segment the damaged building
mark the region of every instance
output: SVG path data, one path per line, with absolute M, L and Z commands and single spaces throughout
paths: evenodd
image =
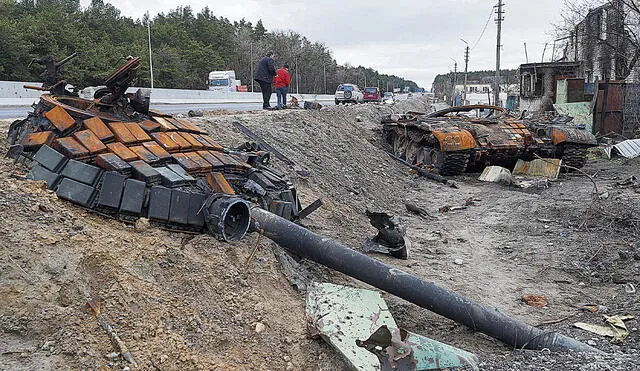
M 553 110 L 553 105 L 556 101 L 557 85 L 557 81 L 562 78 L 575 78 L 580 76 L 581 62 L 551 62 L 549 63 L 534 63 L 524 64 L 520 66 L 520 109 L 530 111 L 549 111 Z

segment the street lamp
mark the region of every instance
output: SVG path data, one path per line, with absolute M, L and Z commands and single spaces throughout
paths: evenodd
M 463 101 L 463 105 L 467 105 L 466 93 L 467 95 L 467 79 L 468 71 L 469 51 L 469 46 L 468 42 L 461 38 L 459 39 L 466 44 L 464 58 L 465 56 L 465 67 L 464 82 Z

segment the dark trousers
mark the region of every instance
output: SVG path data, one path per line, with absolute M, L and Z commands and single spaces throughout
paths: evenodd
M 263 97 L 263 109 L 271 108 L 269 103 L 272 93 L 272 86 L 271 82 L 266 82 L 258 80 Z

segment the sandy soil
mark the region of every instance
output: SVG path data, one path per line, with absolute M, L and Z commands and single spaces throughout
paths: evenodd
M 384 153 L 379 130 L 379 118 L 385 113 L 430 109 L 425 102 L 417 99 L 391 106 L 364 105 L 328 107 L 319 111 L 290 111 L 213 114 L 191 120 L 231 147 L 249 140 L 230 124 L 239 120 L 312 174 L 303 179 L 278 159 L 273 165 L 287 172 L 298 187 L 304 206 L 321 197 L 326 204 L 302 224 L 358 250 L 364 239 L 376 233 L 363 212 L 367 209 L 401 215 L 413 244 L 407 261 L 380 255 L 376 258 L 531 324 L 572 317 L 540 328 L 561 332 L 606 351 L 599 355 L 553 354 L 518 350 L 388 294 L 384 295 L 398 324 L 410 330 L 476 353 L 486 370 L 635 370 L 640 362 L 638 320 L 626 321 L 631 334 L 622 344 L 613 345 L 608 339 L 572 327 L 573 322 L 602 323 L 602 314 L 577 310 L 584 304 L 606 305 L 608 314 L 640 314 L 638 295 L 625 293 L 626 282 L 640 287 L 640 193 L 615 183 L 640 173 L 637 161 L 591 159 L 584 170 L 594 175 L 601 200 L 593 201 L 593 183 L 581 174 L 564 174 L 548 188 L 524 191 L 506 186 L 479 182 L 475 173 L 457 177 L 458 190 L 414 176 Z M 238 244 L 223 244 L 210 237 L 169 232 L 140 225 L 136 227 L 91 214 L 57 198 L 40 185 L 11 175 L 21 169 L 2 157 L 0 191 L 0 369 L 122 369 L 129 365 L 114 355 L 108 337 L 84 306 L 89 299 L 100 299 L 102 311 L 130 349 L 142 369 L 265 370 L 338 370 L 346 367 L 337 354 L 322 341 L 307 338 L 303 293 L 295 292 L 282 273 L 273 252 L 274 244 L 251 235 Z M 314 264 L 309 264 L 318 280 L 361 286 L 356 280 Z M 531 307 L 519 300 L 523 294 L 547 295 L 551 304 L 544 308 Z M 405 211 L 404 200 L 419 204 L 436 217 L 428 221 Z M 469 197 L 476 201 L 465 210 L 439 214 L 439 207 L 462 205 Z M 261 243 L 255 258 L 246 264 L 255 243 Z M 0 130 L 6 132 L 9 122 L 2 122 Z M 8 146 L 3 136 L 0 147 Z

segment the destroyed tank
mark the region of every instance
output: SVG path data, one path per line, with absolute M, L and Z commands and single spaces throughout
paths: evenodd
M 250 204 L 254 204 L 289 220 L 297 219 L 301 206 L 295 188 L 285 175 L 267 166 L 271 155 L 254 143 L 247 143 L 240 148 L 226 148 L 204 130 L 186 121 L 149 108 L 150 90 L 139 89 L 134 93 L 126 93 L 142 64 L 139 57 L 130 57 L 105 80 L 105 87 L 97 90 L 92 99 L 83 99 L 64 89 L 66 82 L 59 73 L 60 64 L 49 57 L 34 61 L 47 65 L 47 71 L 41 75 L 43 87 L 25 87 L 50 91 L 41 96 L 33 111 L 24 119 L 12 123 L 8 132 L 9 156 L 31 167 L 27 176 L 31 179 L 44 181 L 58 196 L 95 212 L 130 222 L 146 216 L 152 224 L 169 229 L 192 232 L 208 232 L 223 240 L 232 241 L 241 239 L 248 230 L 250 222 Z M 66 63 L 76 55 L 63 59 Z
M 597 144 L 593 135 L 582 130 L 565 125 L 549 125 L 534 131 L 530 130 L 525 123 L 509 115 L 504 108 L 486 105 L 453 106 L 430 114 L 415 112 L 387 115 L 382 121 L 385 138 L 395 155 L 415 165 L 436 169 L 442 175 L 456 175 L 469 171 L 481 171 L 486 165 L 496 165 L 511 168 L 515 165 L 518 159 L 531 160 L 537 155 L 543 157 L 562 158 L 566 164 L 575 167 L 582 167 L 586 160 L 586 148 Z

